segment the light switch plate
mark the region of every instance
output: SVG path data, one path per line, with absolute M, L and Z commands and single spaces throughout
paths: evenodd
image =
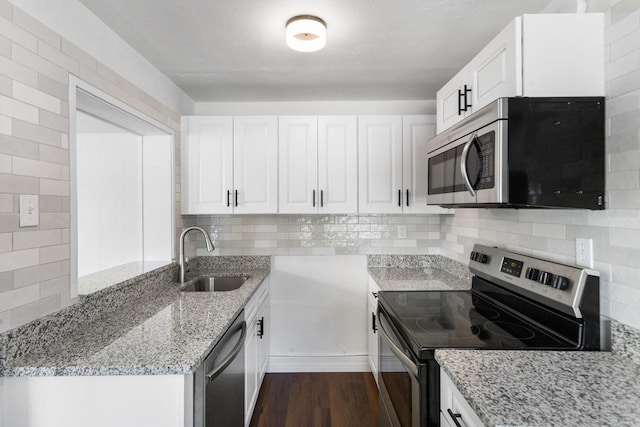
M 594 268 L 593 243 L 593 239 L 581 238 L 576 238 L 576 265 L 589 268 Z
M 22 227 L 39 226 L 39 200 L 37 195 L 20 195 L 19 202 L 20 223 L 19 226 Z
M 407 229 L 406 225 L 398 225 L 397 229 L 398 231 L 398 239 L 406 239 L 407 237 Z

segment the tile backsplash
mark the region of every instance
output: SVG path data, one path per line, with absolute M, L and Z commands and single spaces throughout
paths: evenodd
M 216 248 L 213 254 L 208 253 L 201 237 L 197 236 L 197 255 L 332 255 L 375 254 L 440 254 L 440 226 L 441 217 L 437 215 L 245 215 L 228 216 L 208 216 L 184 217 L 185 224 L 201 226 L 209 231 Z M 398 238 L 398 227 L 406 227 L 406 238 Z

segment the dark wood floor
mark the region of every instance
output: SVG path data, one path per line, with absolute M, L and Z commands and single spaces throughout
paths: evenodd
M 378 425 L 378 392 L 372 373 L 302 373 L 266 374 L 253 415 L 250 427 L 372 427 Z

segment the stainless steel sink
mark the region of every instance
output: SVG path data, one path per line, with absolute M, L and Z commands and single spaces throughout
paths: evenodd
M 243 276 L 236 276 L 232 277 L 226 276 L 212 276 L 199 279 L 192 284 L 182 289 L 182 292 L 209 292 L 213 291 L 218 292 L 231 291 L 237 289 L 245 283 L 250 276 L 247 275 Z

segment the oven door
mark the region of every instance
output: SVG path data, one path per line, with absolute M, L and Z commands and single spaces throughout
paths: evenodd
M 379 371 L 378 375 L 380 395 L 380 426 L 388 427 L 439 427 L 439 370 L 434 359 L 426 363 L 418 360 L 405 343 L 383 309 L 378 309 L 379 327 Z

